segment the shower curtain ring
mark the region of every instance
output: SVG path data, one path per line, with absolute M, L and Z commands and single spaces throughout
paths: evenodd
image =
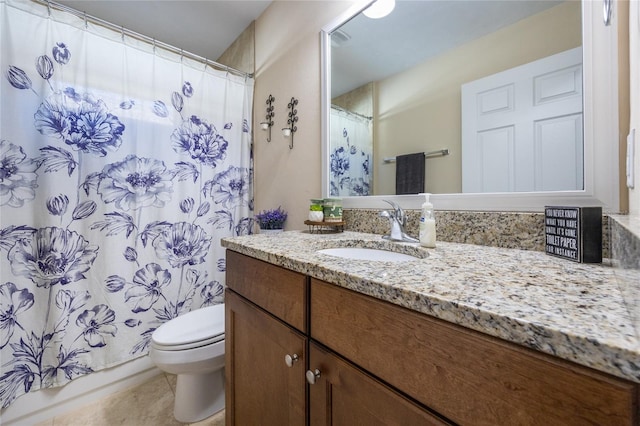
M 125 37 L 124 28 L 125 27 L 121 26 L 121 37 L 123 44 L 125 41 Z
M 83 11 L 84 17 L 84 21 L 85 29 L 88 29 L 88 23 L 86 10 L 84 13 Z
M 153 38 L 153 45 L 152 43 L 153 49 L 153 53 L 156 54 L 156 40 L 157 39 Z
M 51 1 L 47 0 L 47 7 L 48 13 L 48 17 L 51 17 L 51 7 L 50 2 Z
M 180 49 L 180 62 L 182 65 L 183 61 L 184 55 L 183 49 Z

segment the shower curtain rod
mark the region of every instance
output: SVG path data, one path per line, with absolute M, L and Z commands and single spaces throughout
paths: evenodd
M 221 64 L 198 55 L 157 40 L 154 38 L 141 34 L 97 17 L 89 15 L 84 12 L 56 2 L 47 0 L 30 0 L 36 3 L 46 6 L 49 10 L 52 8 L 72 14 L 84 20 L 85 23 L 90 22 L 97 24 L 122 34 L 139 40 L 147 43 L 155 47 L 159 47 L 170 52 L 195 60 L 209 66 L 247 78 L 252 78 L 253 74 L 249 73 Z
M 339 111 L 358 116 L 359 117 L 368 120 L 372 120 L 373 117 L 364 115 L 353 111 L 348 110 L 344 108 L 334 104 L 331 104 L 331 108 L 335 109 Z

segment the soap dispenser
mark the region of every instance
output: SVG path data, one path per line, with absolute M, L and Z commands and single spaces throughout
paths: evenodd
M 425 193 L 425 202 L 422 204 L 419 231 L 419 240 L 422 247 L 434 248 L 436 244 L 436 233 L 435 220 L 433 206 L 429 201 L 430 195 L 429 193 Z

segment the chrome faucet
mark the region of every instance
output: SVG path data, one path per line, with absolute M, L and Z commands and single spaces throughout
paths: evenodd
M 411 242 L 418 242 L 420 241 L 406 234 L 404 229 L 406 225 L 406 215 L 404 211 L 397 203 L 387 200 L 382 200 L 384 201 L 392 206 L 393 210 L 384 210 L 379 213 L 379 216 L 388 218 L 390 222 L 390 234 L 382 237 L 392 241 Z

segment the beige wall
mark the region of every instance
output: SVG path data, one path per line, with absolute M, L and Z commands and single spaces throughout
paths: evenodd
M 290 213 L 284 229 L 305 229 L 304 221 L 308 216 L 309 199 L 321 197 L 321 165 L 320 34 L 321 28 L 352 6 L 352 1 L 325 2 L 315 1 L 304 2 L 274 1 L 256 21 L 255 30 L 256 44 L 255 48 L 256 80 L 254 102 L 254 165 L 255 169 L 254 190 L 256 211 L 281 206 Z M 282 136 L 281 129 L 287 125 L 287 105 L 292 97 L 298 99 L 298 130 L 294 137 L 294 148 L 289 150 L 289 140 Z M 275 97 L 274 123 L 271 143 L 266 143 L 266 132 L 260 130 L 259 124 L 266 114 L 266 99 L 270 93 Z
M 382 158 L 422 151 L 426 152 L 449 148 L 450 156 L 428 159 L 426 166 L 426 192 L 437 193 L 461 193 L 461 100 L 460 87 L 464 83 L 581 45 L 581 11 L 579 2 L 570 1 L 543 12 L 490 35 L 469 43 L 399 74 L 377 83 L 377 117 L 374 133 L 376 138 L 374 177 L 375 195 L 395 194 L 395 163 L 382 164 Z
M 254 102 L 254 129 L 258 129 L 265 113 L 265 100 L 270 93 L 276 96 L 273 141 L 268 145 L 265 133 L 256 130 L 254 139 L 255 175 L 255 209 L 260 210 L 281 205 L 291 213 L 286 229 L 304 229 L 308 198 L 321 196 L 320 83 L 320 53 L 319 32 L 322 27 L 348 9 L 354 3 L 350 1 L 327 2 L 323 1 L 305 2 L 274 1 L 256 22 L 256 86 Z M 290 151 L 286 140 L 278 133 L 286 123 L 286 105 L 292 96 L 298 97 L 300 103 L 298 107 L 300 120 L 295 138 L 295 148 Z M 640 215 L 640 154 L 636 153 L 636 190 L 629 191 L 631 212 Z M 640 131 L 640 122 L 637 111 L 640 106 L 640 87 L 636 78 L 631 89 L 632 117 L 631 126 Z M 631 2 L 630 20 L 636 32 L 638 19 L 637 2 Z M 640 55 L 634 54 L 632 60 L 632 75 L 637 75 Z M 444 175 L 447 171 L 434 168 L 432 159 L 428 164 L 433 174 Z M 630 48 L 635 52 L 640 42 L 637 37 Z M 552 37 L 545 45 L 554 45 L 555 41 Z M 623 92 L 628 85 L 628 81 L 621 83 Z M 621 39 L 628 36 L 621 28 Z M 621 128 L 620 132 L 626 135 L 628 128 Z M 523 42 L 514 38 L 514 46 Z M 553 28 L 564 28 L 566 22 Z M 445 164 L 440 158 L 440 166 L 444 168 Z M 621 191 L 626 195 L 626 188 L 620 187 Z M 636 151 L 640 152 L 640 141 Z M 619 53 L 627 55 L 627 51 Z

